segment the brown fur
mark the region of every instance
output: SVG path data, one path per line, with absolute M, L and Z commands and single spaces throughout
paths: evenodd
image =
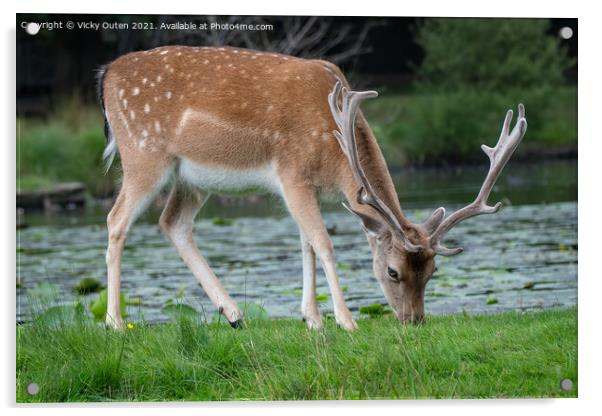
M 336 128 L 326 99 L 337 81 L 348 85 L 341 71 L 331 63 L 257 51 L 233 48 L 167 46 L 122 56 L 108 66 L 104 77 L 103 94 L 106 116 L 120 152 L 124 177 L 122 190 L 109 217 L 109 248 L 107 254 L 109 274 L 109 300 L 107 321 L 116 327 L 123 327 L 119 311 L 120 260 L 127 230 L 143 201 L 183 158 L 202 165 L 234 170 L 254 168 L 275 162 L 287 205 L 300 228 L 304 243 L 304 269 L 310 266 L 316 253 L 322 262 L 333 297 L 337 322 L 349 330 L 356 327 L 344 302 L 336 273 L 332 245 L 322 221 L 316 197 L 316 192 L 342 192 L 357 211 L 373 217 L 379 217 L 370 208 L 356 203 L 355 198 L 358 189 L 347 161 L 332 133 Z M 162 217 L 162 228 L 216 305 L 231 322 L 240 319 L 240 312 L 211 271 L 191 239 L 192 221 L 201 204 L 200 196 L 186 197 L 184 190 L 175 188 Z M 397 217 L 411 240 L 421 244 L 426 236 L 404 218 L 384 157 L 361 111 L 356 119 L 358 148 L 362 165 L 372 186 Z M 309 326 L 321 326 L 315 305 L 315 276 L 309 270 L 303 308 Z M 394 262 L 406 260 L 405 254 L 396 250 L 393 241 L 388 250 L 397 253 Z

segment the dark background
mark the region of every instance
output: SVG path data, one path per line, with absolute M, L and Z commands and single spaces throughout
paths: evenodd
M 258 18 L 275 26 L 266 36 L 276 39 L 296 23 L 305 21 L 311 17 L 195 16 L 128 15 L 99 15 L 17 14 L 17 115 L 48 115 L 58 98 L 76 93 L 86 102 L 93 102 L 95 71 L 102 65 L 127 52 L 146 49 L 166 44 L 178 44 L 200 46 L 211 44 L 228 44 L 234 46 L 245 46 L 244 42 L 235 37 L 207 39 L 192 31 L 84 30 L 72 29 L 42 30 L 35 36 L 27 34 L 21 27 L 21 22 L 63 21 L 152 22 L 156 24 L 162 21 L 203 22 L 209 17 L 221 22 L 231 19 L 243 23 Z M 361 74 L 361 82 L 374 85 L 385 85 L 390 88 L 403 89 L 410 86 L 423 57 L 423 52 L 414 39 L 415 33 L 423 18 L 407 17 L 368 18 L 362 17 L 320 17 L 321 30 L 325 30 L 324 39 L 334 39 L 345 29 L 345 40 L 326 51 L 322 50 L 315 56 L 310 49 L 302 55 L 327 59 L 334 57 L 344 49 L 364 30 L 365 34 L 360 53 L 337 62 L 354 82 L 354 74 Z M 549 35 L 557 37 L 560 27 L 570 26 L 574 33 L 571 39 L 561 41 L 571 58 L 577 57 L 577 19 L 551 19 Z M 565 73 L 568 82 L 577 82 L 577 58 L 574 63 Z M 260 36 L 258 32 L 250 36 Z

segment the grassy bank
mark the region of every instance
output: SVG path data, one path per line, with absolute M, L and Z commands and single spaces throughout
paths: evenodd
M 53 326 L 39 322 L 17 327 L 17 402 L 72 401 L 257 400 L 420 398 L 551 397 L 577 397 L 577 313 L 576 309 L 530 313 L 505 313 L 500 315 L 431 317 L 422 326 L 403 326 L 389 318 L 359 320 L 360 329 L 352 334 L 339 330 L 330 319 L 322 332 L 307 331 L 302 322 L 290 320 L 251 320 L 242 331 L 219 324 L 204 325 L 185 318 L 166 324 L 149 326 L 138 324 L 122 333 L 115 333 L 87 319 L 68 326 Z M 572 391 L 562 391 L 559 386 L 564 377 L 575 382 Z M 40 386 L 39 394 L 32 396 L 27 393 L 26 386 L 34 382 Z
M 70 182 L 75 181 L 84 183 L 92 195 L 103 195 L 111 191 L 115 185 L 113 175 L 104 175 L 102 156 L 105 144 L 104 126 L 99 106 L 85 105 L 75 96 L 57 103 L 57 110 L 46 119 L 32 118 L 18 118 L 17 123 L 17 189 L 34 190 L 47 187 L 58 182 Z
M 393 165 L 446 163 L 487 162 L 480 149 L 481 144 L 494 145 L 499 136 L 502 122 L 507 110 L 512 108 L 515 112 L 519 101 L 525 104 L 528 123 L 528 131 L 523 142 L 516 152 L 515 159 L 519 159 L 524 153 L 544 155 L 555 148 L 577 148 L 577 88 L 573 86 L 535 88 L 494 92 L 465 89 L 461 92 L 429 93 L 414 93 L 407 95 L 384 94 L 377 99 L 366 101 L 363 105 L 367 117 L 389 163 Z
M 577 146 L 577 87 L 567 86 L 554 89 L 532 89 L 495 93 L 466 90 L 460 93 L 386 93 L 377 99 L 368 101 L 363 104 L 367 117 L 390 165 L 399 166 L 404 164 L 486 162 L 480 150 L 481 143 L 493 144 L 498 137 L 502 120 L 506 110 L 520 102 L 526 103 L 529 131 L 515 158 L 526 150 L 537 154 L 558 146 Z M 114 189 L 114 175 L 103 176 L 102 154 L 105 143 L 101 113 L 98 106 L 84 105 L 75 97 L 57 104 L 57 111 L 45 120 L 24 118 L 18 119 L 18 187 L 22 189 L 37 189 L 62 181 L 79 181 L 85 183 L 92 195 L 105 195 Z

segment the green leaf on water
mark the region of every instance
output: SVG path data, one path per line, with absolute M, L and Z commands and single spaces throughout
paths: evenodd
M 524 290 L 525 289 L 531 289 L 535 286 L 535 282 L 531 281 L 529 281 L 527 282 L 523 285 Z
M 318 302 L 322 302 L 327 301 L 329 297 L 327 293 L 319 293 L 318 295 L 317 293 L 316 299 Z
M 184 318 L 191 319 L 195 320 L 199 318 L 199 314 L 196 309 L 186 304 L 178 303 L 179 304 L 170 303 L 162 308 L 161 312 L 165 315 L 176 321 L 180 321 Z
M 74 288 L 75 292 L 81 295 L 86 295 L 92 293 L 98 292 L 103 288 L 102 283 L 98 279 L 91 277 L 83 277 Z
M 138 306 L 143 304 L 142 298 L 138 297 L 134 298 L 128 298 L 127 301 L 127 305 Z
M 362 314 L 367 315 L 371 318 L 374 318 L 389 314 L 391 313 L 391 310 L 390 310 L 381 304 L 373 304 L 371 305 L 363 306 L 359 308 L 359 312 Z
M 83 304 L 79 303 L 71 304 L 52 306 L 36 317 L 36 322 L 45 326 L 54 327 L 59 327 L 71 325 L 82 322 L 85 319 L 84 308 Z
M 106 288 L 99 293 L 98 299 L 93 300 L 90 304 L 90 310 L 93 315 L 95 320 L 100 321 L 104 321 L 106 317 L 107 310 L 108 294 Z M 124 293 L 120 293 L 120 306 L 122 318 L 125 318 L 127 314 L 126 307 L 128 301 L 128 297 Z
M 352 269 L 352 265 L 350 263 L 342 262 L 337 264 L 337 268 L 341 271 L 347 271 Z
M 218 226 L 229 226 L 233 224 L 233 220 L 228 218 L 225 218 L 217 216 L 212 219 L 212 224 Z

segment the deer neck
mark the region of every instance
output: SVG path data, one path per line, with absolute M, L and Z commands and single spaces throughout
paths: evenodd
M 356 137 L 360 161 L 366 175 L 373 189 L 394 214 L 403 228 L 411 228 L 412 225 L 403 213 L 401 208 L 396 190 L 386 162 L 378 144 L 367 122 L 362 114 L 358 113 L 356 121 Z M 353 209 L 364 214 L 371 216 L 375 216 L 379 215 L 371 207 L 357 203 L 357 194 L 359 187 L 354 177 L 345 157 L 341 157 L 344 164 L 341 170 L 343 173 L 341 188 L 348 202 Z

